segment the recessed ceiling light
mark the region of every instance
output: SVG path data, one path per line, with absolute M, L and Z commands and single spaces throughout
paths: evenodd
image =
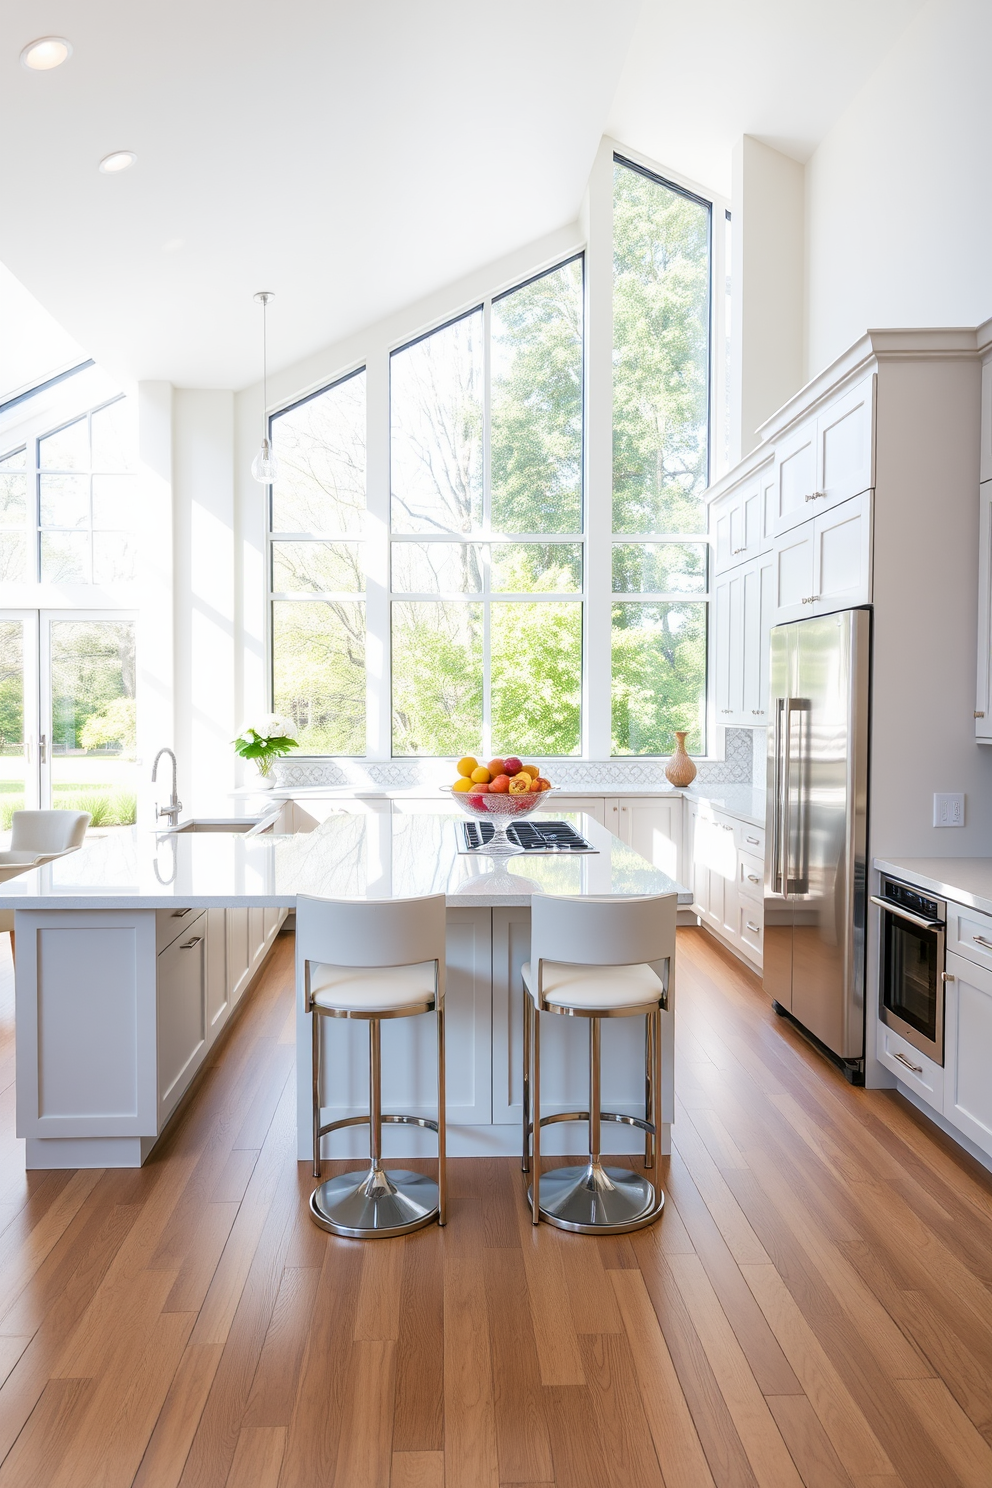
M 22 65 L 28 69 L 42 71 L 56 68 L 68 59 L 72 52 L 71 44 L 63 38 L 51 36 L 38 39 L 29 44 L 22 50 L 20 58 Z
M 137 158 L 136 153 L 129 151 L 115 151 L 103 158 L 99 164 L 99 170 L 103 173 L 118 173 L 127 169 L 135 163 Z

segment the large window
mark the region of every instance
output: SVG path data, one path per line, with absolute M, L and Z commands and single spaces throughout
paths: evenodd
M 582 436 L 583 308 L 582 260 L 575 258 L 391 355 L 391 531 L 392 742 L 394 755 L 440 755 L 513 749 L 544 755 L 572 755 L 581 749 L 583 586 Z
M 365 754 L 366 743 L 365 536 L 366 491 L 365 486 L 366 400 L 365 373 L 361 371 L 288 409 L 272 420 L 272 439 L 280 474 L 271 492 L 272 541 L 270 545 L 272 612 L 273 701 L 276 710 L 292 718 L 303 751 L 318 754 Z
M 0 582 L 110 585 L 133 582 L 135 575 L 136 455 L 133 410 L 127 398 L 120 397 L 0 457 Z
M 370 365 L 273 416 L 270 429 L 281 472 L 272 492 L 270 562 L 273 707 L 291 716 L 305 752 L 404 757 L 516 751 L 543 757 L 670 754 L 675 729 L 687 729 L 693 753 L 706 750 L 706 667 L 709 594 L 705 505 L 715 404 L 711 391 L 713 241 L 711 203 L 618 156 L 610 192 L 601 198 L 596 252 L 613 273 L 586 283 L 586 255 L 577 254 L 409 341 L 380 348 Z M 610 316 L 614 330 L 586 344 L 587 295 Z M 587 491 L 586 460 L 598 474 Z M 598 455 L 588 453 L 593 421 Z
M 614 754 L 658 754 L 668 752 L 675 728 L 689 730 L 688 748 L 697 753 L 704 749 L 707 621 L 706 514 L 700 497 L 708 478 L 711 206 L 619 158 L 614 161 L 614 237 L 613 480 L 612 733 Z

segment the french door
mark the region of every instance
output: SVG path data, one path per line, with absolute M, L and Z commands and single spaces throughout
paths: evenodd
M 135 769 L 135 623 L 130 612 L 0 610 L 0 833 L 8 830 L 12 810 L 54 806 L 89 810 L 96 821 L 119 825 L 134 819 Z

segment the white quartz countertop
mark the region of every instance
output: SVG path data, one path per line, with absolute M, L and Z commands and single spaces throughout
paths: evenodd
M 992 858 L 877 858 L 873 859 L 873 866 L 879 871 L 893 874 L 941 898 L 992 914 Z
M 294 907 L 297 894 L 359 899 L 402 898 L 444 891 L 449 906 L 527 906 L 533 893 L 639 895 L 677 892 L 680 904 L 690 904 L 693 895 L 584 813 L 562 813 L 599 851 L 591 855 L 516 856 L 500 866 L 491 858 L 459 855 L 455 829 L 462 818 L 451 813 L 377 814 L 334 813 L 312 831 L 280 836 L 218 833 L 166 835 L 139 828 L 88 841 L 79 851 L 0 884 L 0 909 L 141 909 L 232 906 Z

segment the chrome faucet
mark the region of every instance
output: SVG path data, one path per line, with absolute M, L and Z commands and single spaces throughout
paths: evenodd
M 166 747 L 159 750 L 153 763 L 151 778 L 152 784 L 156 782 L 158 765 L 162 755 L 168 755 L 172 763 L 172 789 L 168 806 L 156 806 L 156 820 L 161 817 L 169 818 L 171 827 L 177 826 L 179 813 L 182 809 L 182 804 L 177 795 L 177 762 L 175 754 L 171 749 Z

